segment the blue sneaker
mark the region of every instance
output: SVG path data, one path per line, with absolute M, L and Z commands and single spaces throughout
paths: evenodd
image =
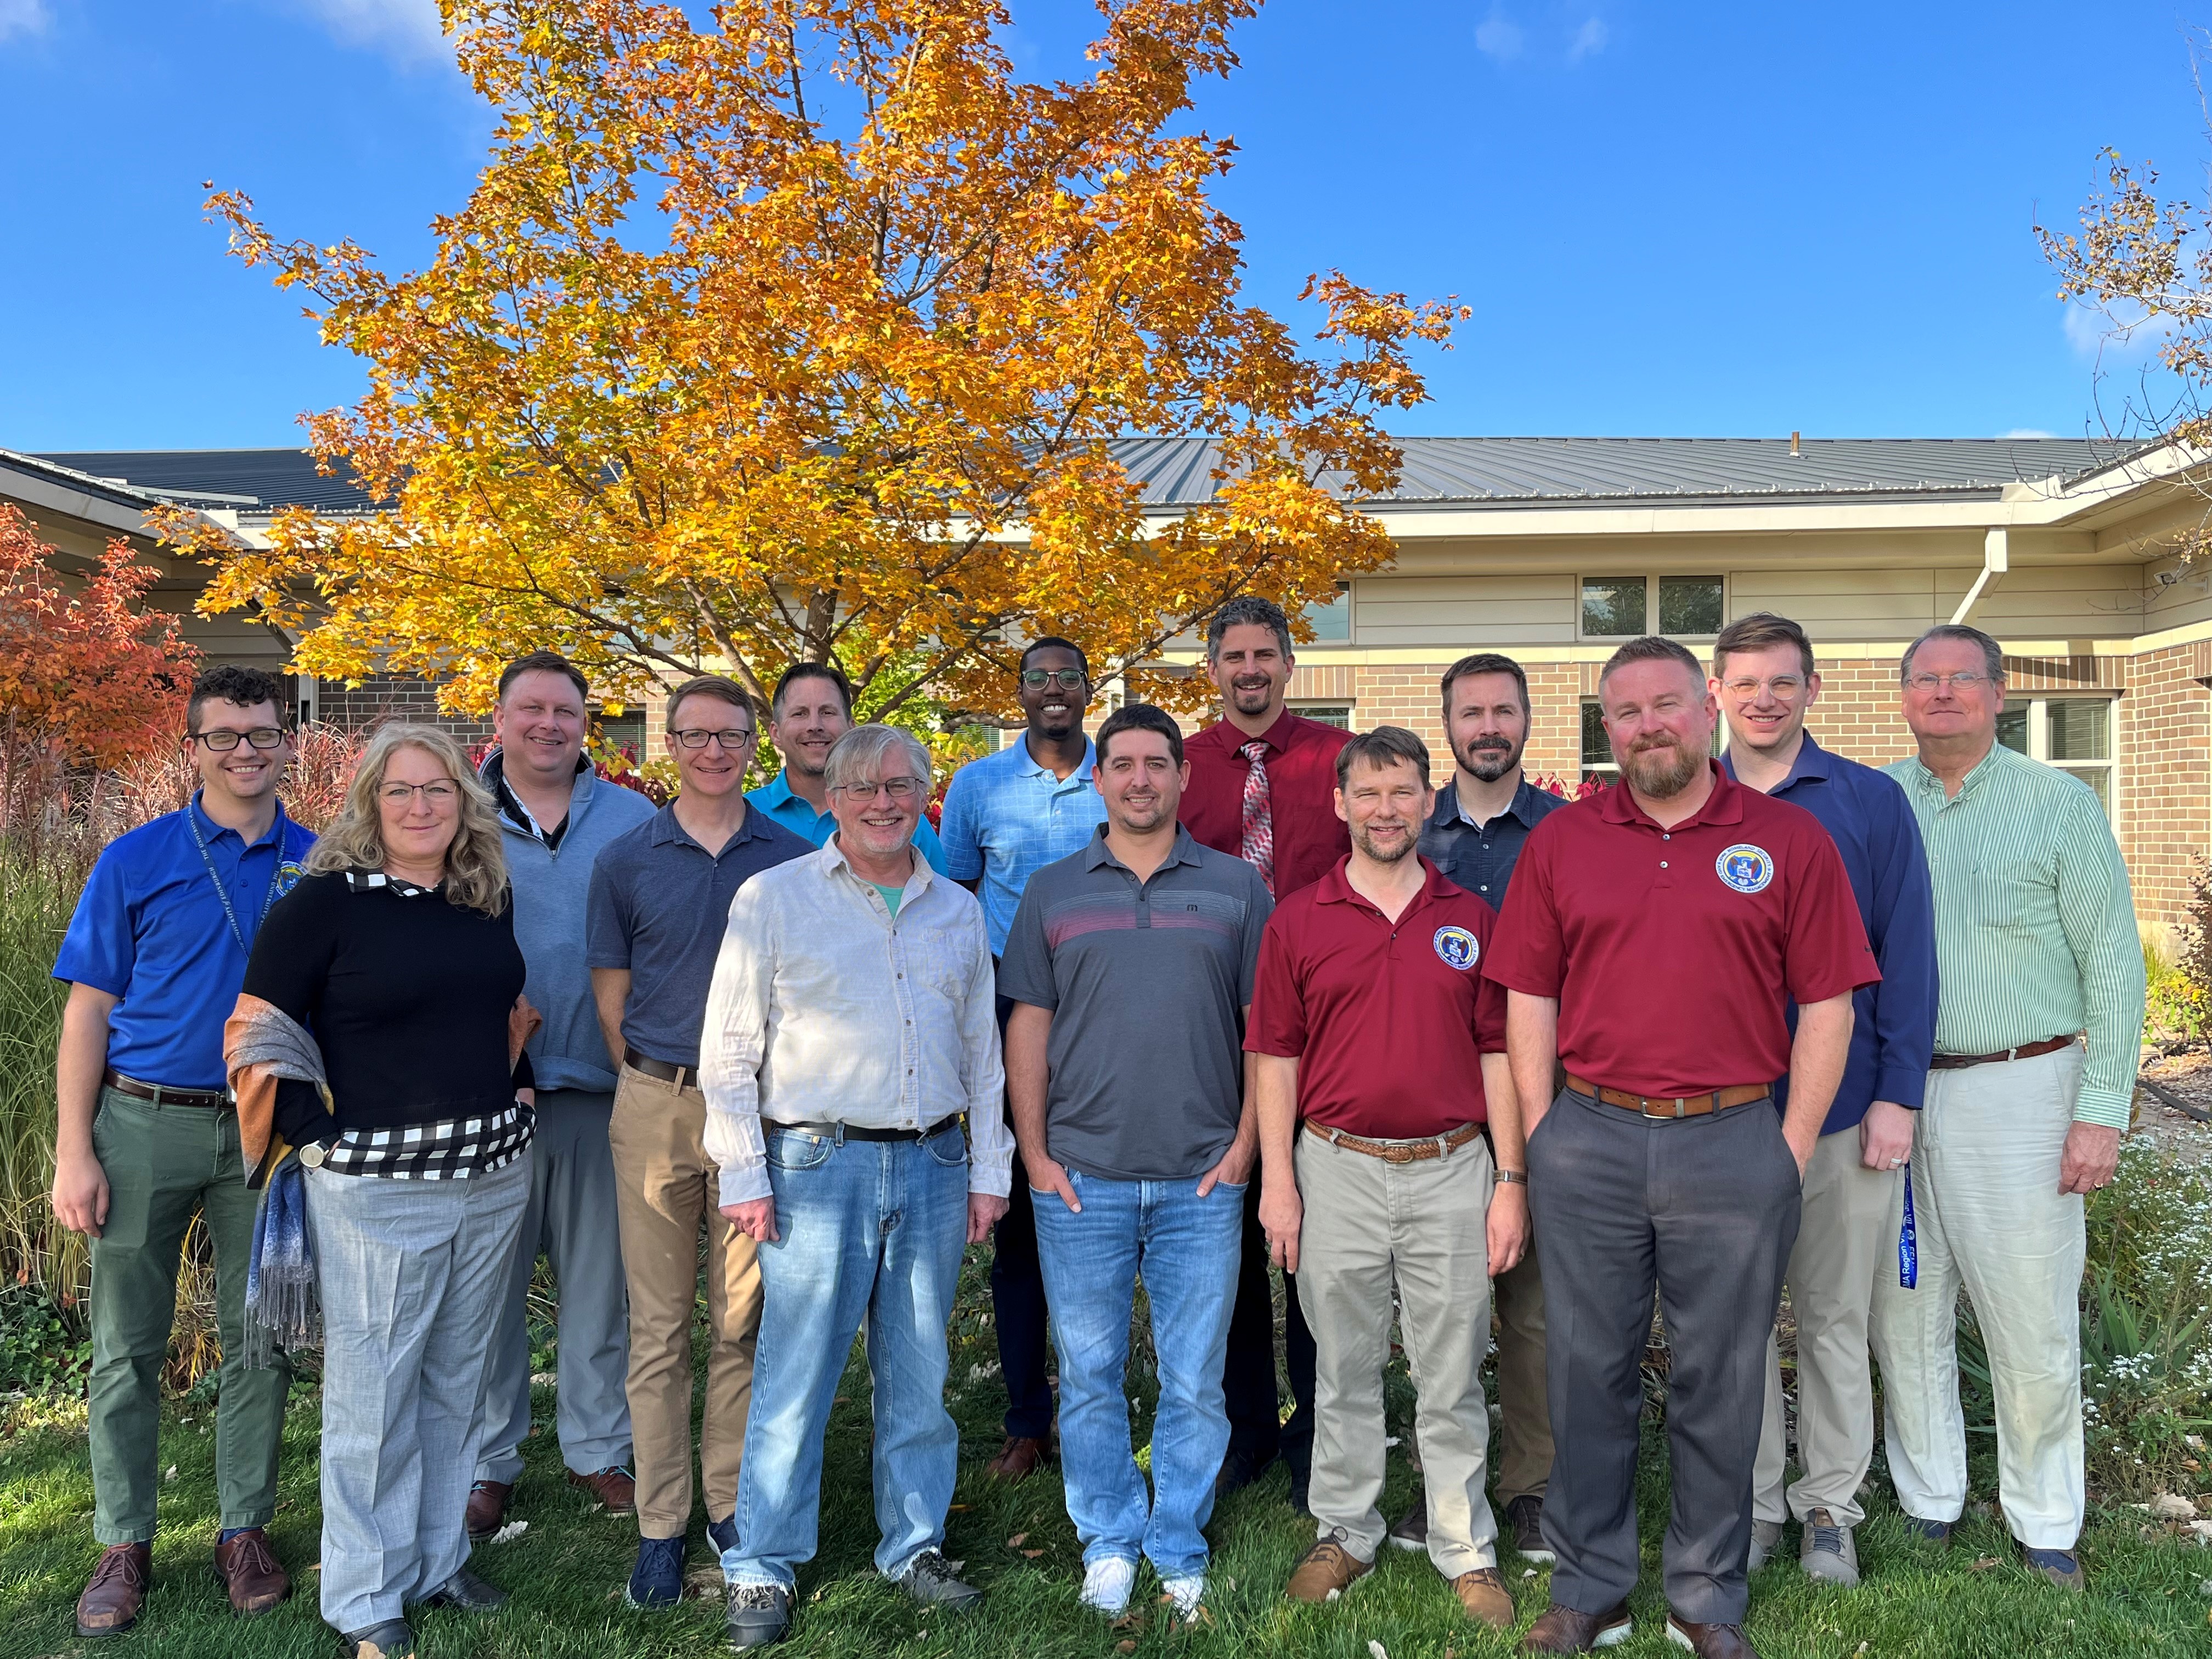
M 1908 1534 L 1922 1541 L 1946 1547 L 1950 1544 L 1954 1523 L 1905 1515 L 1902 1518 Z
M 738 1531 L 733 1514 L 720 1522 L 709 1521 L 707 1529 L 709 1538 L 718 1553 L 726 1554 L 738 1546 Z
M 2025 1561 L 2028 1569 L 2057 1588 L 2077 1594 L 2085 1591 L 2087 1580 L 2073 1552 L 2051 1549 L 2024 1548 Z
M 641 1609 L 663 1609 L 678 1605 L 682 1597 L 685 1540 L 680 1536 L 661 1539 L 641 1537 L 635 1565 L 626 1593 L 627 1605 Z

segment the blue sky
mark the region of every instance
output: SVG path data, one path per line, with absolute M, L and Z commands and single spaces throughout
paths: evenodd
M 2203 194 L 2208 146 L 2173 2 L 1809 6 L 1598 0 L 1273 0 L 1241 34 L 1242 72 L 1202 89 L 1199 121 L 1243 147 L 1220 201 L 1246 228 L 1251 296 L 1285 311 L 1308 271 L 1334 265 L 1376 287 L 1457 296 L 1476 311 L 1451 353 L 1429 361 L 1434 402 L 1395 422 L 1405 433 L 1941 435 L 2100 430 L 2093 336 L 2057 304 L 2030 228 L 2071 222 L 2106 144 L 2160 164 L 2169 181 Z M 462 201 L 480 157 L 486 118 L 441 49 L 428 0 L 0 0 L 0 447 L 30 449 L 226 447 L 300 442 L 295 416 L 356 395 L 359 365 L 317 344 L 296 304 L 224 256 L 222 232 L 202 221 L 202 179 L 248 191 L 281 234 L 356 240 L 397 264 L 424 256 L 428 217 Z M 1039 76 L 1073 66 L 1091 14 L 1078 0 L 1014 0 L 1016 62 Z

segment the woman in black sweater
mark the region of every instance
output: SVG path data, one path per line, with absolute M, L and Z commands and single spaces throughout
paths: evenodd
M 473 1433 L 489 1336 L 528 1194 L 532 1074 L 520 1049 L 523 975 L 493 805 L 453 738 L 434 727 L 395 724 L 380 730 L 364 753 L 338 819 L 315 845 L 306 878 L 270 911 L 256 940 L 243 988 L 313 1031 L 328 1073 L 329 1104 L 313 1083 L 279 1082 L 276 1120 L 306 1164 L 306 1213 L 324 1320 L 321 1611 L 356 1659 L 399 1659 L 415 1650 L 404 1609 L 414 1603 L 495 1607 L 505 1596 L 468 1572 L 465 1511 L 477 1454 Z

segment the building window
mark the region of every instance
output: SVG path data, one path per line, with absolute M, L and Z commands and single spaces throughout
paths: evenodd
M 1583 700 L 1581 704 L 1580 780 L 1586 784 L 1594 779 L 1608 786 L 1618 781 L 1619 771 L 1604 726 L 1601 703 L 1595 698 Z
M 646 759 L 646 720 L 643 709 L 632 705 L 619 715 L 601 711 L 592 718 L 598 744 L 606 751 L 616 752 L 627 750 L 634 760 L 641 763 Z
M 1342 703 L 1307 703 L 1293 702 L 1287 705 L 1291 711 L 1305 718 L 1342 730 L 1352 730 L 1352 705 Z
M 1303 614 L 1313 630 L 1313 643 L 1348 642 L 1352 630 L 1351 600 L 1351 582 L 1340 581 L 1335 584 L 1337 593 L 1334 600 L 1308 605 Z
M 2112 809 L 2114 787 L 2112 731 L 2112 701 L 2103 697 L 2039 697 L 2008 702 L 1997 719 L 1997 739 L 2008 748 L 2052 765 L 2081 780 L 2094 791 L 2109 816 Z
M 1583 578 L 1581 582 L 1581 633 L 1585 638 L 1627 638 L 1652 633 L 1676 638 L 1709 637 L 1718 634 L 1723 623 L 1724 579 L 1716 576 L 1661 576 L 1655 580 L 1641 576 Z

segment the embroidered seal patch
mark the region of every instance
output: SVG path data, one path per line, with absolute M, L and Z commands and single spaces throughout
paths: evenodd
M 1479 943 L 1468 930 L 1457 926 L 1447 926 L 1438 929 L 1433 938 L 1434 949 L 1440 958 L 1449 967 L 1464 972 L 1474 966 L 1479 955 Z
M 1773 878 L 1774 865 L 1767 851 L 1753 844 L 1741 843 L 1730 846 L 1719 854 L 1716 862 L 1717 872 L 1724 884 L 1742 893 L 1754 894 L 1765 890 Z

